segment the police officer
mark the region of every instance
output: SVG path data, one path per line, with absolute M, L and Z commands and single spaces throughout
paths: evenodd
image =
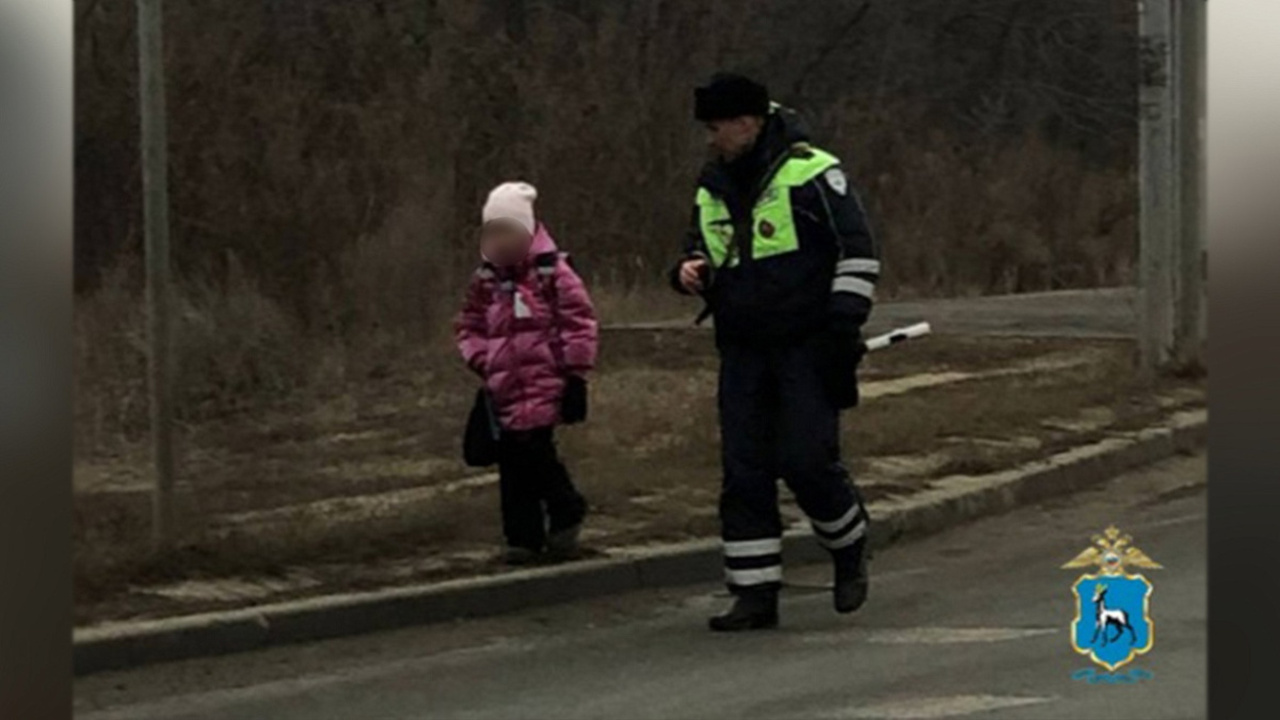
M 713 155 L 698 179 L 696 205 L 680 261 L 671 271 L 671 283 L 680 293 L 702 295 L 712 316 L 721 360 L 718 395 L 722 446 L 723 480 L 720 504 L 726 582 L 735 599 L 732 609 L 709 620 L 713 631 L 735 631 L 777 626 L 783 526 L 777 503 L 777 478 L 784 479 L 834 562 L 834 607 L 839 614 L 855 612 L 867 599 L 867 513 L 839 457 L 839 412 L 858 404 L 856 371 L 864 350 L 860 330 L 870 314 L 880 267 L 877 249 L 860 202 L 837 158 L 812 145 L 793 112 L 771 101 L 765 86 L 743 76 L 721 73 L 695 92 L 695 117 L 705 125 Z

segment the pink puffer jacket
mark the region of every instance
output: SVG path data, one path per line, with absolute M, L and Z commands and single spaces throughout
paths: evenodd
M 455 321 L 455 337 L 466 365 L 483 377 L 496 405 L 503 428 L 516 431 L 552 426 L 560 422 L 560 405 L 568 374 L 584 375 L 595 367 L 598 345 L 598 323 L 586 286 L 565 259 L 544 227 L 539 225 L 527 258 L 517 266 L 502 269 L 486 261 L 476 270 L 468 290 L 465 307 Z M 558 301 L 558 313 L 552 308 L 553 297 Z

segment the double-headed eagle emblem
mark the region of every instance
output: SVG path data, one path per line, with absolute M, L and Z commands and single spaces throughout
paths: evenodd
M 1163 567 L 1154 561 L 1142 551 L 1131 544 L 1132 536 L 1123 533 L 1113 525 L 1105 530 L 1103 534 L 1093 536 L 1094 546 L 1087 548 L 1073 559 L 1062 566 L 1063 569 L 1097 566 L 1103 575 L 1112 576 L 1124 575 L 1126 567 L 1153 569 L 1159 569 Z

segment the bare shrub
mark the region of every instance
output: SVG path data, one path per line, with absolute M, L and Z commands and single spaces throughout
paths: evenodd
M 1129 282 L 1135 234 L 1133 13 L 1103 0 L 913 0 L 895 3 L 835 2 L 823 13 L 789 0 L 743 8 L 733 3 L 539 0 L 393 0 L 378 2 L 272 0 L 252 3 L 169 4 L 166 15 L 174 261 L 181 278 L 180 342 L 184 420 L 250 406 L 302 389 L 380 376 L 424 346 L 441 348 L 476 252 L 472 235 L 484 193 L 498 181 L 520 176 L 541 187 L 539 212 L 582 269 L 608 320 L 679 316 L 696 308 L 667 299 L 663 275 L 685 227 L 703 145 L 690 111 L 690 88 L 716 67 L 759 73 L 780 100 L 809 112 L 818 141 L 845 159 L 867 202 L 887 260 L 883 297 L 1014 292 Z M 136 440 L 145 427 L 144 322 L 141 310 L 136 53 L 132 4 L 77 0 L 77 418 L 85 448 L 110 438 Z

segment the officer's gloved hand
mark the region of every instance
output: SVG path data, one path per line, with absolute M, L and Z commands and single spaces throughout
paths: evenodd
M 856 328 L 841 328 L 837 327 L 826 330 L 822 339 L 822 370 L 824 385 L 833 404 L 841 410 L 857 407 L 859 401 L 857 369 L 866 351 L 860 331 Z
M 564 424 L 575 424 L 586 420 L 588 399 L 587 384 L 585 378 L 575 375 L 570 375 L 567 379 L 561 406 L 561 419 Z

